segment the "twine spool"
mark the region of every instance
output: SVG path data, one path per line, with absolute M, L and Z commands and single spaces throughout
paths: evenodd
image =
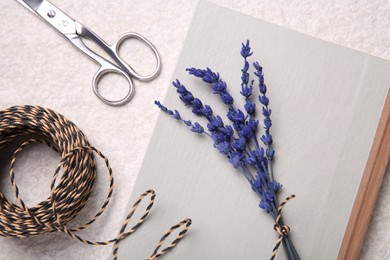
M 142 225 L 154 204 L 155 194 L 153 190 L 149 190 L 140 195 L 126 217 L 116 238 L 101 242 L 96 242 L 85 239 L 75 233 L 91 225 L 105 211 L 113 192 L 113 174 L 107 158 L 99 151 L 90 145 L 82 131 L 73 123 L 65 118 L 60 114 L 48 109 L 37 106 L 27 106 L 16 106 L 0 111 L 0 151 L 9 143 L 21 136 L 33 135 L 40 137 L 26 141 L 14 152 L 10 166 L 10 178 L 18 204 L 11 203 L 0 190 L 0 236 L 12 238 L 21 238 L 30 237 L 56 231 L 63 232 L 83 243 L 93 245 L 106 245 L 114 243 L 113 257 L 117 259 L 118 245 L 120 241 L 134 232 Z M 36 142 L 46 144 L 60 155 L 61 159 L 52 178 L 50 197 L 36 205 L 32 207 L 27 207 L 20 195 L 15 179 L 14 167 L 17 155 L 28 145 Z M 107 167 L 110 181 L 108 194 L 101 208 L 94 217 L 83 225 L 75 228 L 67 228 L 67 224 L 71 222 L 84 207 L 91 193 L 97 175 L 94 153 L 103 158 Z M 172 249 L 185 235 L 191 224 L 191 219 L 186 219 L 173 226 L 163 235 L 149 259 L 156 259 Z M 131 218 L 141 202 L 145 197 L 150 197 L 150 201 L 140 219 L 129 231 L 125 230 Z M 178 228 L 182 229 L 174 241 L 166 247 L 161 249 L 163 242 L 172 232 Z M 62 175 L 59 174 L 62 168 Z

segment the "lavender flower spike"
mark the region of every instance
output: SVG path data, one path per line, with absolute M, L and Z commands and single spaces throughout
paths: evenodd
M 234 101 L 233 97 L 230 94 L 227 90 L 227 86 L 226 82 L 222 81 L 218 73 L 213 72 L 210 68 L 202 69 L 190 68 L 185 69 L 189 72 L 189 74 L 202 79 L 204 82 L 212 84 L 212 88 L 214 92 L 214 94 L 219 94 L 223 103 L 229 105 L 233 105 Z
M 186 120 L 182 119 L 180 113 L 176 110 L 173 111 L 168 109 L 168 108 L 161 104 L 162 103 L 158 101 L 154 101 L 155 105 L 161 109 L 164 112 L 171 116 L 175 119 L 182 122 L 189 127 L 191 127 L 191 131 L 196 133 L 203 134 L 210 136 L 210 134 L 204 131 L 204 129 L 200 124 L 196 122 L 193 124 L 190 120 Z

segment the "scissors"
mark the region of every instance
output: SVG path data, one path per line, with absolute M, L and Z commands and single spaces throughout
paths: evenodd
M 48 1 L 44 0 L 18 0 L 18 2 L 50 24 L 68 39 L 77 48 L 96 62 L 100 64 L 100 68 L 95 75 L 92 82 L 93 91 L 105 104 L 113 106 L 119 106 L 128 103 L 134 94 L 134 87 L 132 77 L 141 81 L 149 81 L 155 78 L 159 73 L 161 69 L 161 60 L 157 50 L 150 41 L 140 34 L 132 32 L 127 33 L 121 36 L 111 45 L 108 44 L 92 31 L 77 21 L 67 15 Z M 124 41 L 131 38 L 136 39 L 147 45 L 153 52 L 156 59 L 156 66 L 154 70 L 150 75 L 144 76 L 139 74 L 119 56 L 119 48 Z M 122 75 L 127 79 L 129 87 L 126 96 L 118 100 L 110 100 L 103 97 L 99 91 L 98 86 L 99 80 L 108 73 L 116 73 Z M 103 49 L 105 53 L 109 55 L 113 59 L 114 63 L 104 58 L 89 48 L 84 44 L 83 39 L 90 39 Z

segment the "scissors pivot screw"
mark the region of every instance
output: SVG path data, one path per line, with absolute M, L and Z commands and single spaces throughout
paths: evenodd
M 52 10 L 49 10 L 47 14 L 49 18 L 51 18 L 55 17 L 56 13 L 55 10 L 51 9 Z

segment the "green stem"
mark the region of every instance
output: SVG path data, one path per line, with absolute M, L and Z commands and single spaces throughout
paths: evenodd
M 287 234 L 287 236 L 284 236 L 282 241 L 284 241 L 285 240 L 288 247 L 292 254 L 294 260 L 300 260 L 299 254 L 297 252 L 295 248 L 295 247 L 290 239 Z M 276 193 L 275 196 L 275 205 L 271 205 L 273 206 L 273 210 L 277 212 L 276 210 L 279 206 L 278 198 L 276 197 Z M 281 217 L 279 221 L 280 225 L 284 226 L 283 218 Z
M 285 239 L 288 237 L 286 236 L 284 236 L 282 240 L 283 246 L 285 250 L 286 255 L 288 259 L 289 260 L 296 260 L 294 253 L 291 247 L 291 241 L 289 239 Z M 276 210 L 275 205 L 272 205 L 272 209 L 274 214 L 274 220 L 276 220 L 277 212 L 277 208 Z M 281 219 L 279 221 L 282 226 L 283 224 L 283 223 Z
M 268 170 L 271 183 L 273 181 L 274 181 L 273 169 L 272 164 L 272 160 L 268 156 L 267 154 L 268 164 Z M 271 145 L 268 145 L 268 149 L 270 152 L 271 148 Z

